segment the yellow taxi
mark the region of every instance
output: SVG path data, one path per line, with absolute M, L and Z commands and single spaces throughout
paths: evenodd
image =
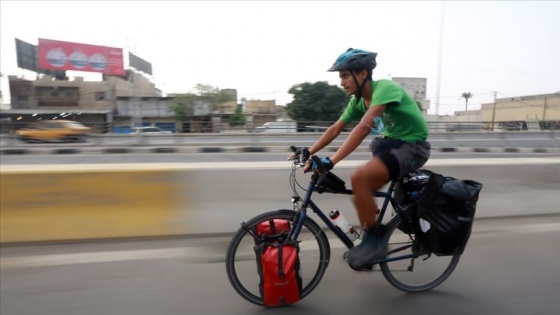
M 85 141 L 87 137 L 91 134 L 91 128 L 84 125 L 78 122 L 67 120 L 41 120 L 29 124 L 23 128 L 14 131 L 15 136 L 25 142 L 49 142 L 53 141 L 62 142 L 72 142 L 76 141 L 78 142 Z

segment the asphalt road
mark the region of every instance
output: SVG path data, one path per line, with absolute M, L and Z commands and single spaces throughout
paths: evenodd
M 0 247 L 0 314 L 5 315 L 73 315 L 234 314 L 260 314 L 265 311 L 277 314 L 347 314 L 351 313 L 428 314 L 556 315 L 560 309 L 558 294 L 560 279 L 558 271 L 560 231 L 560 169 L 557 154 L 434 154 L 426 168 L 449 176 L 474 179 L 484 184 L 477 208 L 477 217 L 469 245 L 453 275 L 434 291 L 420 294 L 405 294 L 391 287 L 379 273 L 354 273 L 340 260 L 343 250 L 337 240 L 331 240 L 333 259 L 323 281 L 313 293 L 298 304 L 286 308 L 267 310 L 250 304 L 239 297 L 228 283 L 223 262 L 229 234 L 236 230 L 239 222 L 264 211 L 289 207 L 292 193 L 288 185 L 289 163 L 285 162 L 286 154 L 260 153 L 256 154 L 119 155 L 25 156 L 2 156 L 2 167 L 44 164 L 114 164 L 146 166 L 180 163 L 190 170 L 177 172 L 177 180 L 194 184 L 185 196 L 195 196 L 182 223 L 191 229 L 192 234 L 177 239 L 128 242 L 98 242 L 36 246 Z M 338 208 L 352 221 L 356 222 L 348 196 L 317 195 L 317 204 L 325 209 Z M 351 165 L 368 158 L 367 154 L 357 154 L 334 170 L 342 178 L 348 181 Z M 196 169 L 191 167 L 210 161 L 215 168 Z M 306 183 L 308 174 L 298 173 L 298 181 Z
M 237 295 L 227 280 L 223 261 L 226 238 L 204 238 L 101 244 L 75 244 L 39 247 L 1 248 L 0 314 L 5 315 L 161 315 L 194 314 L 199 315 L 232 314 L 347 314 L 407 314 L 430 315 L 436 314 L 557 315 L 559 309 L 558 290 L 560 279 L 558 271 L 560 232 L 560 215 L 539 217 L 509 218 L 475 221 L 473 234 L 456 270 L 442 285 L 431 291 L 419 294 L 406 294 L 390 286 L 378 271 L 371 273 L 352 272 L 339 258 L 344 250 L 335 247 L 330 266 L 318 288 L 298 304 L 278 309 L 266 309 L 250 304 Z M 330 242 L 336 247 L 337 239 Z

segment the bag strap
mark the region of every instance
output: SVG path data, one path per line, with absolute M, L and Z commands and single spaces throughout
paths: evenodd
M 278 273 L 280 277 L 283 277 L 285 274 L 283 268 L 283 244 L 284 243 L 280 242 L 278 244 Z
M 270 218 L 269 223 L 271 230 L 272 235 L 275 235 L 276 233 L 276 229 L 275 224 L 273 219 L 271 219 Z

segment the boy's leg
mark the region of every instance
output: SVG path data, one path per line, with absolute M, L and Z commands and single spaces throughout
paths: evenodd
M 354 196 L 354 201 L 360 222 L 364 228 L 365 235 L 360 244 L 354 247 L 348 252 L 347 259 L 349 266 L 355 270 L 371 270 L 372 266 L 371 262 L 381 258 L 384 254 L 386 240 L 383 226 L 379 225 L 379 229 L 373 230 L 375 223 L 375 211 L 377 207 L 373 198 L 371 192 L 379 189 L 391 179 L 396 179 L 409 172 L 416 170 L 424 164 L 429 156 L 430 144 L 426 142 L 419 144 L 406 143 L 397 148 L 387 151 L 381 153 L 364 166 L 353 171 L 351 179 Z
M 385 243 L 383 236 L 384 229 L 381 225 L 379 229 L 374 229 L 376 222 L 376 213 L 377 207 L 371 192 L 380 189 L 389 179 L 389 173 L 383 161 L 379 157 L 374 157 L 374 159 L 363 166 L 353 171 L 351 177 L 352 186 L 354 197 L 354 201 L 360 222 L 363 228 L 364 236 L 360 244 L 354 247 L 345 255 L 348 263 L 351 268 L 358 271 L 372 270 L 373 265 L 370 262 L 377 259 L 384 255 Z
M 376 222 L 376 214 L 377 206 L 371 192 L 378 190 L 389 181 L 389 173 L 386 166 L 380 158 L 376 157 L 365 165 L 354 170 L 351 175 L 351 183 L 354 197 L 353 200 L 361 226 L 366 229 L 373 228 Z

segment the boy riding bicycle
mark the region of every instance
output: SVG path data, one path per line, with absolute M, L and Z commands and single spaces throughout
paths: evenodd
M 431 145 L 426 141 L 428 137 L 428 127 L 416 102 L 402 87 L 390 80 L 372 80 L 372 71 L 376 66 L 376 53 L 351 48 L 339 56 L 329 71 L 338 71 L 342 86 L 348 95 L 353 95 L 345 110 L 338 121 L 327 129 L 309 150 L 309 154 L 313 155 L 331 143 L 342 131 L 349 122 L 359 121 L 342 145 L 330 158 L 323 158 L 321 161 L 327 169 L 331 169 L 357 148 L 371 131 L 376 117 L 381 117 L 384 127 L 383 136 L 374 138 L 370 145 L 373 157 L 368 163 L 353 170 L 351 174 L 351 183 L 353 191 L 353 199 L 359 221 L 365 233 L 360 244 L 354 247 L 345 255 L 348 265 L 353 269 L 359 271 L 372 270 L 372 262 L 385 256 L 386 242 L 383 238 L 385 225 L 376 224 L 376 214 L 377 206 L 370 192 L 378 190 L 391 180 L 395 180 L 422 167 L 428 161 Z M 309 161 L 303 172 L 318 167 Z M 295 158 L 295 154 L 289 158 Z

